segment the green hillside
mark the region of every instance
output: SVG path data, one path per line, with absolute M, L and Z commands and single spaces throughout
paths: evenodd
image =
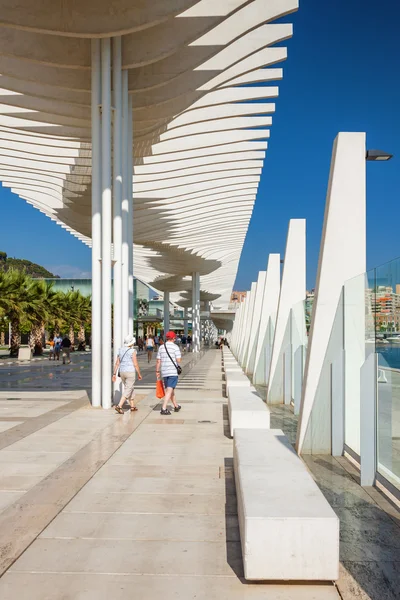
M 24 271 L 32 277 L 37 278 L 58 278 L 59 276 L 53 274 L 40 265 L 37 264 L 25 259 L 9 258 L 5 252 L 0 251 L 0 270 L 6 271 L 10 269 L 16 269 L 14 270 Z

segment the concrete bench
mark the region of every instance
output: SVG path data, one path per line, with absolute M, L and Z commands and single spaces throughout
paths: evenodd
M 225 374 L 226 382 L 227 393 L 231 387 L 250 387 L 251 385 L 250 380 L 244 375 L 242 371 L 240 372 L 229 372 Z
M 257 394 L 254 388 L 251 386 L 249 387 L 231 387 L 228 392 L 228 408 L 231 438 L 236 428 L 255 429 L 270 429 L 270 410 Z
M 234 429 L 234 467 L 238 506 L 239 523 L 245 576 L 248 580 L 266 580 L 332 581 L 337 579 L 339 574 L 339 519 L 281 430 Z

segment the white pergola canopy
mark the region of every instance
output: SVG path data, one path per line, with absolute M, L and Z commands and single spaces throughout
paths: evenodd
M 128 71 L 128 87 L 133 106 L 134 170 L 133 180 L 134 274 L 142 280 L 156 284 L 157 278 L 173 276 L 183 280 L 195 271 L 201 274 L 201 290 L 218 296 L 222 306 L 228 302 L 257 192 L 278 90 L 274 82 L 282 78 L 282 69 L 274 66 L 286 58 L 286 48 L 273 45 L 292 36 L 292 25 L 272 21 L 297 9 L 299 0 L 151 0 L 133 0 L 66 2 L 53 0 L 0 0 L 0 182 L 87 244 L 91 246 L 91 38 L 122 36 L 122 69 Z

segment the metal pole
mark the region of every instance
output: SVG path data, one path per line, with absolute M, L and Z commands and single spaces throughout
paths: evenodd
M 102 74 L 102 354 L 102 405 L 104 409 L 111 408 L 111 396 L 112 390 L 111 379 L 112 361 L 111 348 L 112 342 L 111 305 L 112 301 L 111 290 L 112 265 L 111 256 L 112 209 L 111 128 L 111 38 L 103 38 L 101 42 Z
M 123 119 L 122 140 L 122 189 L 123 193 L 122 202 L 122 326 L 123 336 L 127 336 L 129 329 L 129 272 L 129 256 L 128 233 L 129 204 L 128 179 L 128 108 L 129 104 L 128 99 L 128 70 L 122 70 L 122 115 Z
M 167 290 L 164 293 L 164 336 L 169 331 L 170 327 L 169 310 L 170 294 Z
M 112 41 L 113 59 L 113 105 L 114 109 L 113 130 L 113 257 L 114 261 L 113 276 L 113 347 L 114 363 L 118 355 L 118 350 L 122 345 L 122 339 L 123 335 L 122 328 L 122 247 L 122 84 L 121 61 L 121 37 L 114 37 Z M 114 385 L 114 400 L 119 402 L 121 390 L 121 385 L 118 379 Z
M 188 309 L 186 308 L 184 308 L 184 334 L 187 338 L 188 332 Z
M 102 354 L 101 356 L 102 340 L 101 279 L 102 268 L 101 263 L 101 230 L 102 226 L 101 215 L 101 71 L 100 40 L 92 38 L 91 93 L 91 115 L 92 137 L 92 332 L 91 339 L 92 361 L 92 406 L 101 407 Z
M 128 309 L 128 329 L 130 334 L 133 335 L 134 325 L 134 295 L 133 272 L 133 197 L 133 109 L 132 96 L 128 95 L 128 151 L 127 155 L 128 161 L 127 169 L 128 183 L 128 197 L 129 203 L 128 226 L 129 277 L 128 282 L 129 300 Z

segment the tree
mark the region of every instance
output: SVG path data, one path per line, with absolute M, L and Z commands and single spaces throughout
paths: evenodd
M 36 294 L 39 300 L 39 305 L 34 306 L 29 318 L 30 322 L 32 326 L 30 340 L 31 347 L 35 355 L 39 355 L 43 353 L 43 344 L 45 336 L 45 330 L 46 322 L 54 317 L 59 309 L 59 300 L 57 292 L 53 291 L 54 283 L 42 280 L 37 280 L 33 279 L 31 282 L 31 292 L 34 296 Z
M 24 272 L 13 270 L 5 272 L 0 271 L 0 309 L 7 316 L 11 323 L 11 331 L 10 356 L 17 356 L 21 340 L 20 328 L 22 320 L 27 310 L 28 300 L 28 294 L 27 290 L 28 284 L 28 280 Z

